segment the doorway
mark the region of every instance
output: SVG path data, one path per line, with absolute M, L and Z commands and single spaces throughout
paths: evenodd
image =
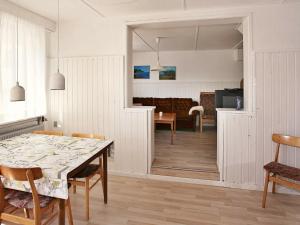
M 222 168 L 222 160 L 217 160 L 217 117 L 214 124 L 204 126 L 203 134 L 199 132 L 200 117 L 198 115 L 195 122 L 197 131 L 188 131 L 184 129 L 177 130 L 175 137 L 175 144 L 171 146 L 168 139 L 170 134 L 168 128 L 157 129 L 155 133 L 154 160 L 150 159 L 151 165 L 148 165 L 148 173 L 158 175 L 210 180 L 222 180 L 219 173 Z M 138 52 L 136 57 L 131 53 L 135 43 L 131 41 L 130 52 L 131 56 L 128 64 L 130 73 L 127 75 L 132 76 L 135 65 L 142 66 L 147 66 L 144 60 L 148 60 L 149 64 L 154 64 L 156 59 L 155 54 L 156 47 L 155 42 L 155 37 L 160 36 L 167 40 L 170 32 L 170 28 L 184 28 L 186 23 L 194 25 L 197 24 L 198 30 L 194 33 L 201 31 L 201 27 L 206 27 L 221 26 L 226 27 L 229 25 L 234 26 L 235 30 L 242 29 L 242 32 L 246 30 L 246 38 L 244 33 L 241 41 L 235 39 L 231 49 L 233 53 L 232 58 L 236 57 L 236 60 L 242 60 L 242 74 L 243 82 L 240 80 L 236 81 L 235 86 L 219 86 L 218 89 L 232 88 L 240 88 L 241 82 L 244 89 L 244 110 L 247 110 L 251 104 L 247 101 L 249 93 L 249 79 L 247 75 L 249 67 L 244 65 L 248 63 L 249 36 L 249 24 L 248 17 L 244 18 L 243 17 L 233 18 L 231 17 L 226 19 L 204 20 L 171 21 L 165 22 L 148 23 L 129 25 L 131 36 L 135 36 L 149 48 L 152 53 L 148 53 L 141 57 L 142 53 Z M 156 105 L 152 103 L 158 99 L 155 98 L 190 98 L 200 104 L 199 96 L 201 91 L 197 90 L 192 93 L 192 91 L 185 95 L 179 95 L 172 93 L 171 86 L 175 84 L 181 85 L 177 80 L 173 81 L 169 80 L 160 82 L 159 73 L 156 73 L 157 79 L 146 82 L 142 80 L 128 80 L 130 89 L 129 99 L 138 98 L 152 98 L 151 102 L 148 106 L 153 105 L 157 108 L 161 108 L 161 104 Z M 151 29 L 162 29 L 167 27 L 168 34 L 164 36 L 156 33 L 152 42 L 139 31 L 142 29 L 149 33 Z M 152 87 L 157 85 L 157 89 L 161 96 L 149 91 L 148 87 Z M 163 49 L 161 50 L 166 52 L 159 56 L 163 62 L 163 57 L 167 58 L 170 53 Z M 213 92 L 217 89 L 204 87 L 203 92 Z M 134 104 L 147 106 L 147 103 L 145 104 L 133 101 Z M 189 82 L 185 81 L 187 89 L 194 89 L 188 86 Z M 168 62 L 164 61 L 167 66 L 174 66 Z M 157 109 L 157 113 L 164 110 Z M 241 49 L 245 51 L 241 55 Z M 176 49 L 173 51 L 180 51 L 180 49 Z M 137 96 L 136 93 L 143 93 Z M 163 85 L 166 89 L 162 89 Z M 149 61 L 154 60 L 154 62 Z

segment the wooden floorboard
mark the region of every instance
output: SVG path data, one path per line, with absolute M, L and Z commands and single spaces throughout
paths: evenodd
M 109 196 L 107 205 L 103 205 L 103 197 L 100 183 L 91 191 L 91 218 L 89 222 L 84 220 L 84 197 L 82 189 L 75 195 L 71 194 L 71 201 L 73 209 L 74 219 L 75 225 L 91 225 L 95 224 L 102 225 L 300 225 L 300 196 L 295 196 L 279 194 L 269 194 L 267 201 L 267 208 L 262 210 L 261 205 L 262 192 L 260 192 L 209 186 L 171 182 L 158 181 L 147 179 L 141 179 L 113 176 L 109 176 Z
M 213 180 L 219 180 L 219 175 L 216 162 L 217 156 L 217 133 L 215 127 L 206 127 L 203 133 L 198 132 L 178 131 L 175 136 L 173 145 L 170 144 L 170 132 L 166 130 L 157 130 L 155 136 L 155 159 L 153 163 L 151 173 L 158 175 L 182 177 Z

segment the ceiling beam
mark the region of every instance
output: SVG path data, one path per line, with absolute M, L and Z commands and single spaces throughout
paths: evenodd
M 133 30 L 133 33 L 138 37 L 139 37 L 142 42 L 149 47 L 152 51 L 156 51 L 156 49 L 151 46 L 140 34 L 138 34 L 136 30 Z
M 23 19 L 30 21 L 43 27 L 47 30 L 51 32 L 54 32 L 56 28 L 56 22 L 49 19 L 20 6 L 9 1 L 4 0 L 0 0 L 0 11 L 6 12 L 14 15 Z
M 99 16 L 103 18 L 105 18 L 105 15 L 97 9 L 87 0 L 81 0 L 82 3 L 97 14 Z
M 197 51 L 198 45 L 199 30 L 199 26 L 197 26 L 195 31 L 194 46 L 194 50 Z

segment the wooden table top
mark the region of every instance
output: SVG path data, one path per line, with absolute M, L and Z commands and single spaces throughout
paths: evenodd
M 159 113 L 155 113 L 154 117 L 154 121 L 156 122 L 165 121 L 174 122 L 172 121 L 176 120 L 176 113 L 163 113 L 163 114 L 160 118 Z

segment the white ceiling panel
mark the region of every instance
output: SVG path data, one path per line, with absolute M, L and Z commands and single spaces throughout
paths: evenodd
M 183 9 L 183 0 L 85 0 L 88 2 L 96 9 L 100 12 L 106 16 L 117 16 L 132 15 L 147 14 L 155 12 L 165 12 Z
M 177 50 L 192 50 L 194 47 L 195 32 L 196 28 L 194 27 L 183 27 L 179 28 L 175 28 L 153 29 L 137 29 L 135 30 L 143 39 L 145 41 L 151 46 L 155 49 L 156 49 L 156 43 L 155 41 L 156 37 L 163 37 L 161 40 L 160 44 L 160 48 L 162 51 Z M 139 51 L 141 50 L 139 49 L 133 49 Z
M 250 5 L 254 5 L 271 4 L 281 3 L 283 1 L 281 0 L 186 0 L 187 9 L 209 8 L 226 7 L 233 7 Z
M 134 51 L 153 51 L 153 48 L 156 49 L 156 45 L 155 40 L 156 37 L 165 37 L 161 39 L 160 49 L 163 51 L 197 50 L 206 50 L 227 49 L 231 49 L 241 41 L 243 37 L 241 33 L 235 29 L 240 25 L 238 23 L 228 24 L 223 23 L 219 24 L 213 24 L 212 21 L 208 21 L 208 25 L 204 25 L 204 21 L 198 24 L 195 22 L 191 23 L 186 21 L 186 26 L 184 26 L 184 23 L 180 23 L 180 27 L 174 27 L 172 23 L 172 28 L 168 27 L 169 23 L 158 24 L 159 28 L 155 28 L 154 24 L 150 29 L 149 25 L 141 26 L 135 29 L 135 33 L 139 34 L 135 38 L 133 42 L 133 47 Z M 149 45 L 152 47 L 151 49 Z
M 147 14 L 179 11 L 184 10 L 184 0 L 60 0 L 61 4 L 62 18 L 64 20 L 79 20 L 96 17 L 95 10 L 107 17 L 130 16 Z M 229 7 L 253 5 L 269 4 L 294 3 L 300 2 L 300 0 L 186 0 L 186 10 L 194 9 Z M 8 0 L 17 4 L 34 12 L 49 18 L 53 20 L 56 19 L 57 9 L 57 0 Z M 88 4 L 91 8 L 88 7 L 84 2 Z
M 238 43 L 242 40 L 242 34 L 234 28 L 238 25 L 234 24 L 231 24 L 233 25 L 226 25 L 204 26 L 199 26 L 199 33 L 197 45 L 198 49 L 202 50 L 217 49 L 230 49 L 232 48 Z

